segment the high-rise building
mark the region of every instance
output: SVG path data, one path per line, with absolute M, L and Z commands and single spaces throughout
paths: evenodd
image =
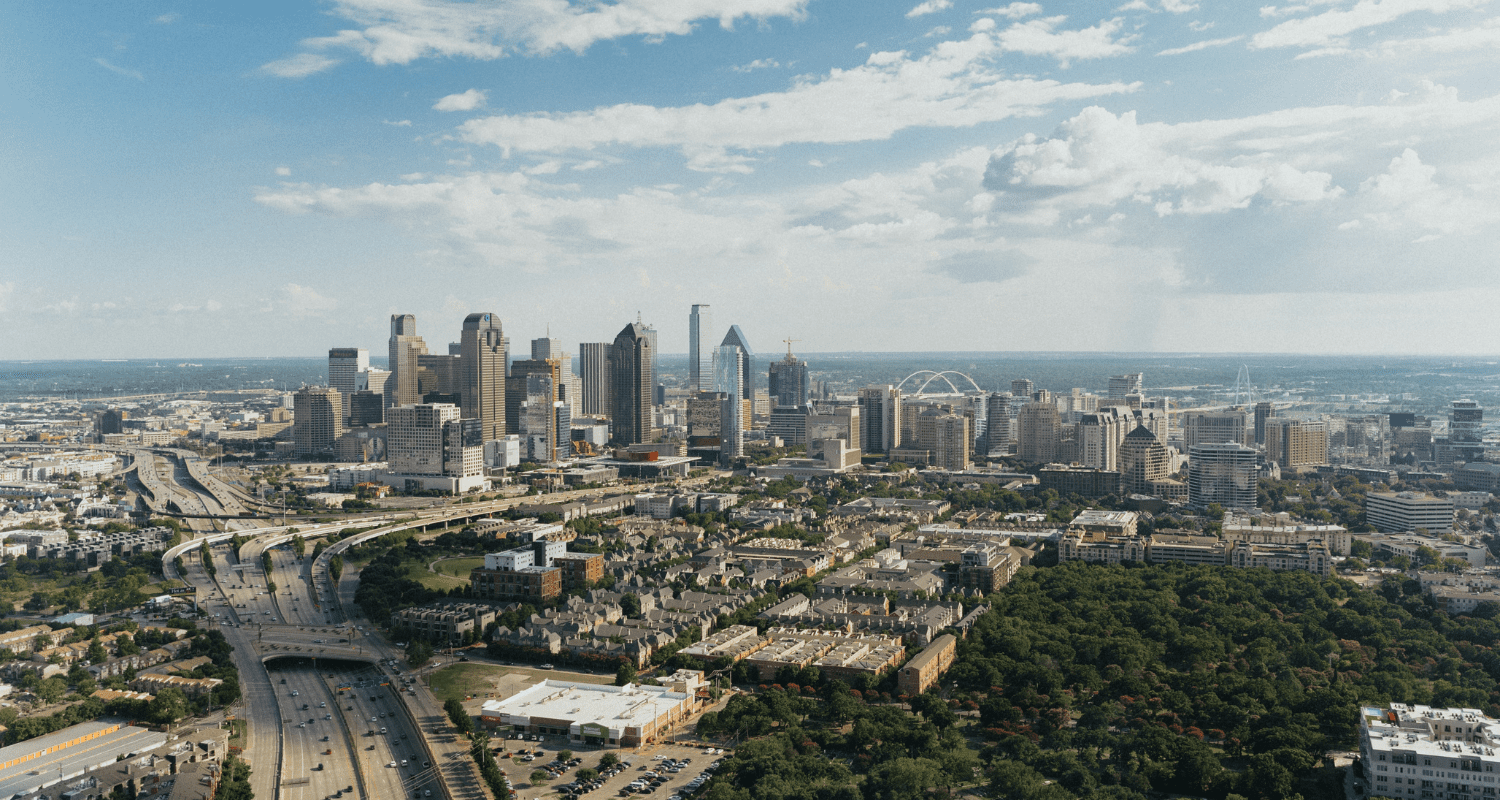
M 479 421 L 482 439 L 488 441 L 502 438 L 507 434 L 506 411 L 506 371 L 507 357 L 501 322 L 496 314 L 482 312 L 469 314 L 463 322 L 460 344 L 460 376 L 461 418 Z
M 1482 461 L 1484 456 L 1482 429 L 1483 425 L 1483 409 L 1473 400 L 1464 399 L 1452 401 L 1449 414 L 1449 426 L 1447 439 L 1434 442 L 1434 457 L 1440 467 L 1451 468 L 1454 464 Z
M 367 390 L 383 397 L 385 393 L 385 386 L 392 373 L 388 370 L 371 367 L 365 371 L 363 378 L 357 386 L 355 391 L 362 391 Z
M 724 344 L 715 349 L 713 356 L 713 370 L 712 381 L 718 392 L 722 394 L 720 421 L 721 425 L 720 437 L 721 459 L 725 461 L 743 455 L 744 430 L 747 426 L 744 409 L 746 404 L 741 382 L 745 374 L 746 355 L 737 344 Z
M 1264 446 L 1266 439 L 1266 429 L 1267 421 L 1272 417 L 1273 409 L 1270 402 L 1258 402 L 1254 408 L 1254 444 Z
M 964 471 L 970 468 L 970 452 L 969 419 L 964 415 L 949 413 L 937 417 L 934 421 L 934 466 L 940 469 L 955 471 Z
M 886 453 L 901 445 L 902 409 L 902 394 L 898 388 L 888 385 L 870 385 L 859 391 L 860 416 L 864 427 L 862 442 L 864 451 Z
M 1022 378 L 1013 380 L 1011 384 L 1011 394 L 1019 398 L 1023 398 L 1027 403 L 1031 400 L 1035 391 L 1034 383 L 1031 380 Z
M 1017 421 L 1018 436 L 1017 453 L 1022 460 L 1033 463 L 1049 463 L 1057 460 L 1061 426 L 1060 418 L 1055 405 L 1049 401 L 1033 401 L 1021 407 Z
M 343 395 L 336 390 L 328 387 L 304 387 L 294 394 L 293 437 L 297 454 L 311 454 L 331 450 L 337 440 L 343 433 Z
M 444 474 L 445 452 L 444 424 L 460 421 L 461 411 L 457 406 L 449 404 L 413 404 L 387 409 L 387 451 L 390 468 L 393 473 L 416 475 L 440 475 Z
M 691 308 L 689 323 L 688 372 L 688 388 L 689 392 L 708 391 L 711 387 L 712 363 L 713 347 L 711 341 L 711 332 L 713 328 L 711 309 L 708 304 L 694 304 Z
M 1413 492 L 1371 492 L 1366 494 L 1366 522 L 1380 532 L 1404 532 L 1415 531 L 1419 528 L 1435 533 L 1451 531 L 1454 527 L 1455 513 L 1455 503 L 1451 497 L 1439 497 L 1430 494 Z
M 347 415 L 349 428 L 364 427 L 384 423 L 384 404 L 382 394 L 368 390 L 361 390 L 347 397 L 348 405 Z
M 1285 418 L 1273 418 L 1267 421 L 1266 446 L 1266 460 L 1278 464 L 1282 470 L 1296 470 L 1328 463 L 1328 428 L 1326 423 Z
M 862 430 L 860 410 L 857 406 L 839 406 L 818 412 L 808 413 L 805 422 L 805 435 L 808 442 L 824 439 L 839 439 L 846 442 L 846 450 L 862 450 Z
M 524 457 L 543 462 L 553 462 L 559 459 L 557 448 L 559 440 L 557 425 L 558 419 L 557 411 L 558 405 L 556 388 L 552 371 L 532 372 L 524 374 L 524 393 L 517 409 Z M 541 364 L 555 364 L 556 360 L 550 361 L 543 360 Z M 522 381 L 518 375 L 512 375 L 513 380 Z
M 420 399 L 419 372 L 418 356 L 428 353 L 426 345 L 416 333 L 415 315 L 398 314 L 391 317 L 391 335 L 389 341 L 389 368 L 391 375 L 384 388 L 388 406 L 395 406 L 416 404 Z
M 647 443 L 653 438 L 652 407 L 654 381 L 653 364 L 656 355 L 651 339 L 654 333 L 638 322 L 626 325 L 616 337 L 610 351 L 610 373 L 613 437 L 616 442 L 625 445 Z
M 611 414 L 609 399 L 609 355 L 612 343 L 598 343 L 586 342 L 580 344 L 579 368 L 581 388 L 581 413 L 586 416 L 607 417 Z
M 570 358 L 570 354 L 565 352 L 561 346 L 561 340 L 547 337 L 531 339 L 531 359 L 536 360 L 544 360 L 552 358 Z
M 96 431 L 101 434 L 119 434 L 124 432 L 123 422 L 129 415 L 127 411 L 116 408 L 110 408 L 100 413 Z
M 368 373 L 369 367 L 368 350 L 363 348 L 331 348 L 328 352 L 328 361 L 329 387 L 347 396 L 365 387 L 360 386 L 360 373 Z
M 1108 397 L 1114 399 L 1124 399 L 1132 395 L 1142 395 L 1143 373 L 1131 373 L 1109 377 Z
M 461 407 L 462 403 L 463 379 L 461 367 L 461 356 L 453 353 L 444 354 L 422 353 L 417 356 L 418 371 L 418 391 L 421 401 L 427 403 L 446 403 Z
M 731 325 L 726 335 L 721 342 L 719 346 L 732 345 L 737 346 L 741 353 L 741 374 L 740 378 L 741 398 L 747 400 L 753 399 L 755 393 L 752 361 L 754 357 L 754 352 L 750 347 L 746 338 L 738 325 Z M 728 391 L 716 384 L 714 391 Z
M 774 406 L 789 407 L 804 407 L 811 403 L 807 361 L 798 360 L 792 353 L 789 342 L 786 358 L 769 364 L 769 390 Z
M 1247 430 L 1247 420 L 1245 412 L 1239 408 L 1214 411 L 1192 410 L 1183 412 L 1180 418 L 1182 426 L 1185 447 L 1190 448 L 1199 444 L 1233 442 L 1246 445 L 1250 444 L 1251 431 Z
M 557 393 L 561 379 L 561 361 L 557 359 L 521 359 L 512 362 L 505 397 L 505 403 L 507 419 L 514 420 L 508 427 L 508 432 L 526 435 L 520 420 L 523 407 L 528 403 L 530 388 L 527 382 L 529 376 L 542 375 L 548 378 L 550 382 L 547 386 L 553 394 L 547 401 L 549 406 L 558 399 Z
M 1237 443 L 1200 444 L 1189 451 L 1189 504 L 1199 507 L 1204 507 L 1216 502 L 1227 509 L 1252 510 L 1257 507 L 1258 477 L 1259 473 L 1256 450 Z
M 1134 427 L 1133 419 L 1128 410 L 1118 406 L 1108 406 L 1091 413 L 1082 414 L 1077 424 L 1076 437 L 1079 453 L 1078 461 L 1085 466 L 1112 471 L 1119 470 L 1119 449 L 1128 429 Z
M 1168 450 L 1149 429 L 1143 426 L 1138 426 L 1126 435 L 1119 448 L 1119 469 L 1121 474 L 1122 492 L 1126 494 L 1155 494 L 1154 482 L 1169 478 L 1171 473 L 1171 458 Z

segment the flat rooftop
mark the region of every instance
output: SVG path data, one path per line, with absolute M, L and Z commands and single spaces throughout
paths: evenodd
M 126 725 L 118 721 L 94 721 L 71 726 L 60 731 L 0 749 L 0 765 L 15 761 L 12 766 L 0 770 L 0 798 L 33 793 L 45 787 L 82 774 L 86 771 L 114 764 L 119 756 L 147 752 L 166 744 L 166 734 Z M 94 737 L 49 753 L 47 750 L 90 735 Z M 101 733 L 117 725 L 122 726 L 114 732 Z
M 626 728 L 642 728 L 690 699 L 689 694 L 654 686 L 627 685 L 623 687 L 549 680 L 545 680 L 506 699 L 486 702 L 482 707 L 488 715 L 500 714 L 503 724 L 529 725 L 532 718 L 564 720 L 576 725 L 595 724 L 608 728 L 614 738 L 622 737 Z

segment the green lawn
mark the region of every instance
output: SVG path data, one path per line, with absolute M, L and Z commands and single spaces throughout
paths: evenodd
M 437 573 L 428 571 L 425 564 L 411 564 L 408 568 L 408 577 L 428 588 L 446 591 L 453 588 L 466 586 L 470 583 L 467 578 L 467 573 L 461 578 L 445 574 Z
M 438 573 L 466 579 L 472 570 L 483 566 L 485 557 L 478 557 L 459 557 L 442 559 L 434 562 L 432 566 Z
M 447 666 L 433 672 L 428 678 L 429 685 L 435 696 L 442 700 L 455 699 L 462 701 L 467 697 L 491 692 L 495 690 L 494 680 L 509 672 L 508 668 L 491 665 L 468 663 L 461 663 Z

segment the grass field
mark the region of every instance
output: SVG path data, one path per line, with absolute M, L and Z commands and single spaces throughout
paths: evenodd
M 228 720 L 228 725 L 231 733 L 228 742 L 228 746 L 233 747 L 238 747 L 242 749 L 247 745 L 247 730 L 248 724 L 246 720 L 242 719 Z
M 561 671 L 549 671 L 525 667 L 501 666 L 486 664 L 461 663 L 450 665 L 437 670 L 427 677 L 428 683 L 435 696 L 442 700 L 453 698 L 462 701 L 469 697 L 483 697 L 499 690 L 507 695 L 514 692 L 520 683 L 529 683 L 542 678 L 550 678 L 587 683 L 613 683 L 613 676 L 594 675 Z
M 424 564 L 413 564 L 408 567 L 408 577 L 428 588 L 446 591 L 453 588 L 467 586 L 469 582 L 466 576 L 461 578 L 445 574 L 429 572 Z

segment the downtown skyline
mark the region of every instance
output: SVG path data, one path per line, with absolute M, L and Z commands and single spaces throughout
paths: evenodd
M 717 329 L 739 323 L 762 355 L 789 335 L 810 352 L 955 350 L 1380 353 L 1490 353 L 1500 326 L 1469 310 L 1500 299 L 1493 268 L 1500 206 L 1499 91 L 1493 67 L 1500 15 L 1482 0 L 1357 0 L 1260 7 L 1150 0 L 1122 4 L 882 2 L 849 7 L 813 0 L 489 5 L 424 0 L 342 0 L 233 10 L 179 3 L 64 9 L 27 1 L 0 12 L 10 38 L 7 158 L 0 311 L 12 324 L 4 359 L 316 355 L 328 346 L 380 347 L 391 313 L 415 313 L 433 342 L 455 341 L 466 313 L 493 310 L 514 342 L 550 333 L 567 343 L 607 341 L 640 311 L 668 354 L 687 352 L 689 307 L 711 305 Z

